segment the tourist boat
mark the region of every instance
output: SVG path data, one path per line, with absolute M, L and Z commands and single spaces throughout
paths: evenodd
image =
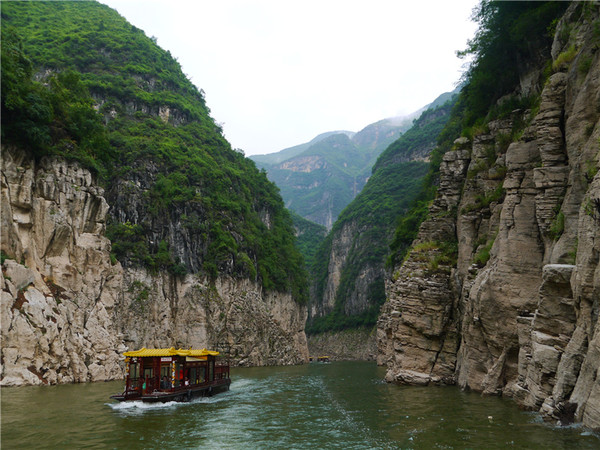
M 210 396 L 228 390 L 231 382 L 229 375 L 229 364 L 221 362 L 217 363 L 218 352 L 204 349 L 200 350 L 166 349 L 142 349 L 135 351 L 124 352 L 126 367 L 126 383 L 124 393 L 112 395 L 111 398 L 121 401 L 139 401 L 148 402 L 189 401 L 195 397 Z

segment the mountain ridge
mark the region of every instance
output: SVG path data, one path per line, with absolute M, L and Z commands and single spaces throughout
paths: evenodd
M 96 2 L 2 2 L 2 82 L 1 217 L 2 221 L 0 274 L 2 359 L 0 385 L 48 384 L 123 379 L 123 351 L 143 347 L 226 348 L 232 365 L 299 364 L 308 360 L 305 332 L 307 289 L 304 262 L 295 242 L 293 221 L 276 188 L 252 162 L 230 146 L 206 104 L 203 93 L 190 82 L 175 59 L 144 33 L 107 6 Z
M 385 118 L 367 125 L 357 132 L 325 132 L 315 137 L 311 141 L 270 154 L 249 156 L 259 168 L 266 171 L 268 178 L 278 186 L 287 208 L 305 218 L 330 229 L 341 212 L 360 192 L 371 175 L 373 166 L 382 152 L 412 126 L 415 120 L 427 109 L 438 106 L 459 90 L 457 87 L 454 91 L 440 95 L 431 103 L 408 115 Z

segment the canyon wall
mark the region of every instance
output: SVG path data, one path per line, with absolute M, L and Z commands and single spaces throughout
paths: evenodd
M 471 139 L 460 138 L 442 160 L 439 192 L 405 262 L 395 268 L 386 285 L 387 299 L 378 323 L 378 363 L 387 365 L 387 381 L 418 384 L 453 384 L 487 394 L 507 395 L 528 409 L 541 411 L 547 418 L 565 423 L 576 420 L 594 429 L 600 428 L 600 329 L 598 321 L 600 290 L 600 66 L 598 9 L 572 4 L 558 25 L 552 52 L 553 72 L 541 88 L 541 99 L 538 110 L 514 110 L 509 117 L 495 120 Z M 523 76 L 517 94 L 534 93 L 539 73 Z M 444 253 L 443 243 L 454 242 L 459 253 L 454 260 Z
M 332 332 L 326 332 L 315 335 L 308 335 L 308 346 L 310 355 L 313 359 L 322 356 L 328 356 L 330 360 L 352 360 L 375 361 L 377 356 L 376 331 L 374 328 L 358 328 Z
M 2 338 L 1 385 L 47 384 L 121 379 L 123 375 L 120 355 L 123 351 L 152 346 L 218 348 L 228 355 L 233 364 L 250 365 L 298 364 L 309 360 L 304 328 L 306 308 L 298 305 L 289 294 L 266 292 L 254 281 L 224 277 L 211 281 L 197 274 L 176 276 L 165 271 L 154 273 L 134 267 L 123 268 L 111 255 L 111 242 L 104 236 L 109 208 L 103 189 L 97 185 L 89 171 L 59 158 L 44 158 L 38 163 L 25 151 L 12 147 L 2 147 L 2 190 L 1 225 L 2 273 L 0 277 Z
M 385 300 L 386 259 L 396 227 L 419 194 L 423 178 L 430 168 L 421 160 L 427 160 L 435 146 L 436 138 L 446 124 L 456 99 L 451 93 L 440 96 L 436 107 L 426 110 L 413 122 L 413 126 L 383 152 L 377 161 L 368 182 L 364 188 L 342 213 L 317 253 L 313 267 L 308 328 L 308 332 L 332 331 L 336 325 L 339 329 L 361 326 L 374 327 L 381 306 Z

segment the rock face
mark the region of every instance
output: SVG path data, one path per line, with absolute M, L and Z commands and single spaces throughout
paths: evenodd
M 374 361 L 377 355 L 376 334 L 375 329 L 361 329 L 351 329 L 338 332 L 327 332 L 308 337 L 308 346 L 311 357 L 328 356 L 332 360 L 357 360 Z
M 124 341 L 129 348 L 139 347 L 141 342 L 146 347 L 202 347 L 218 349 L 228 356 L 231 363 L 239 365 L 282 365 L 303 363 L 309 360 L 304 325 L 306 318 L 306 308 L 301 308 L 287 295 L 276 293 L 264 293 L 259 285 L 247 280 L 237 280 L 222 277 L 212 282 L 194 275 L 187 275 L 183 280 L 174 278 L 168 274 L 152 275 L 141 269 L 127 269 L 124 276 L 124 284 L 127 288 L 119 314 L 115 319 Z
M 112 265 L 110 259 L 110 242 L 103 235 L 108 207 L 101 189 L 94 186 L 90 172 L 57 159 L 49 159 L 39 167 L 22 151 L 2 148 L 2 252 L 13 259 L 6 259 L 2 266 L 1 288 L 2 356 L 2 385 L 78 382 L 114 379 L 122 377 L 118 353 L 125 350 L 114 323 L 114 316 L 118 307 L 122 282 L 122 271 L 119 265 Z
M 378 363 L 388 365 L 388 381 L 425 384 L 450 383 L 488 394 L 512 396 L 524 407 L 542 412 L 547 417 L 564 423 L 575 420 L 595 429 L 600 428 L 600 381 L 596 380 L 600 361 L 598 306 L 600 298 L 600 107 L 600 62 L 594 28 L 599 19 L 597 9 L 581 14 L 581 5 L 572 4 L 558 26 L 557 37 L 563 27 L 571 30 L 569 43 L 556 39 L 552 51 L 556 71 L 542 89 L 539 112 L 514 111 L 511 118 L 489 123 L 489 131 L 474 138 L 472 142 L 457 141 L 455 151 L 445 154 L 438 196 L 407 260 L 397 268 L 387 286 L 388 299 L 378 323 Z M 433 269 L 438 242 L 457 241 L 459 257 L 455 263 Z M 517 139 L 507 140 L 515 124 L 528 123 Z M 561 63 L 570 48 L 576 49 L 572 60 Z
M 459 141 L 456 150 L 445 154 L 441 166 L 441 178 L 438 196 L 430 209 L 430 219 L 423 223 L 416 241 L 404 264 L 393 274 L 393 278 L 386 283 L 387 301 L 382 308 L 378 324 L 377 336 L 379 352 L 377 360 L 380 365 L 387 364 L 389 369 L 385 380 L 402 383 L 425 384 L 432 382 L 452 384 L 454 380 L 458 335 L 456 283 L 453 268 L 444 263 L 440 264 L 442 251 L 438 242 L 452 241 L 456 232 L 455 221 L 448 212 L 456 210 L 460 195 L 460 188 L 469 164 L 469 152 L 463 148 L 468 145 L 468 141 Z
M 151 274 L 136 268 L 123 269 L 120 264 L 111 260 L 111 243 L 104 235 L 108 208 L 103 189 L 96 186 L 90 172 L 58 158 L 44 159 L 38 164 L 24 151 L 13 148 L 2 148 L 2 198 L 1 223 L 2 275 L 0 279 L 1 294 L 2 350 L 1 385 L 47 384 L 118 379 L 123 376 L 120 354 L 128 349 L 156 346 L 218 347 L 229 353 L 234 364 L 256 365 L 301 363 L 308 360 L 306 337 L 303 330 L 307 312 L 286 294 L 266 292 L 255 282 L 222 277 L 212 282 L 190 274 L 183 278 L 166 273 Z

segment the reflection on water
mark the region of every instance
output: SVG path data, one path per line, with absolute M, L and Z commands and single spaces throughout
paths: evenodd
M 385 372 L 371 363 L 340 362 L 329 364 L 313 364 L 301 366 L 233 369 L 231 391 L 209 398 L 202 398 L 186 403 L 145 404 L 141 402 L 119 403 L 109 400 L 108 396 L 123 389 L 122 382 L 2 389 L 2 448 L 342 448 L 346 449 L 405 448 L 600 448 L 600 437 L 580 427 L 558 428 L 543 423 L 537 414 L 520 411 L 512 401 L 465 392 L 453 387 L 412 387 L 389 385 L 381 381 Z

